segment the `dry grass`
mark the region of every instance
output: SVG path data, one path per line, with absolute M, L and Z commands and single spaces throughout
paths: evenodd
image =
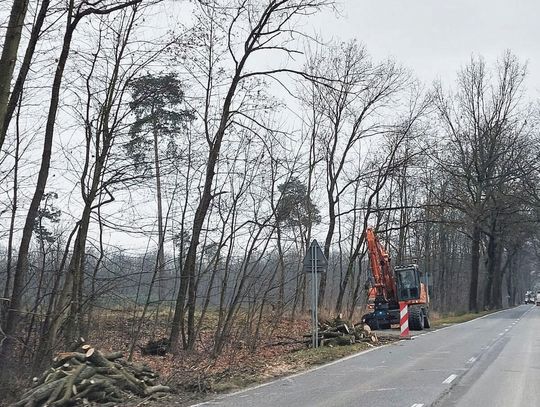
M 135 361 L 145 363 L 160 374 L 166 384 L 172 385 L 181 393 L 188 394 L 225 392 L 239 389 L 308 369 L 370 348 L 375 345 L 363 343 L 332 348 L 308 349 L 305 343 L 293 343 L 303 340 L 302 335 L 310 332 L 310 317 L 300 318 L 293 322 L 284 318 L 277 326 L 273 317 L 268 315 L 263 331 L 271 335 L 263 337 L 255 351 L 251 350 L 243 340 L 234 340 L 219 357 L 211 357 L 213 324 L 216 316 L 209 313 L 203 326 L 196 352 L 181 352 L 176 355 L 167 355 L 163 357 L 143 356 L 137 351 L 134 357 Z M 108 313 L 97 318 L 94 331 L 88 339 L 94 345 L 107 350 L 127 350 L 131 337 L 131 327 L 133 323 L 131 316 L 121 318 L 118 312 Z M 165 317 L 160 321 L 153 321 L 143 327 L 139 342 L 142 345 L 151 339 L 167 336 L 168 330 Z M 383 343 L 396 339 L 384 339 Z
M 216 357 L 211 356 L 214 326 L 216 322 L 215 314 L 209 313 L 203 325 L 196 350 L 191 352 L 182 351 L 175 355 L 169 354 L 165 356 L 143 356 L 137 348 L 133 361 L 146 364 L 160 375 L 162 383 L 173 387 L 175 394 L 166 396 L 165 400 L 145 401 L 145 406 L 172 405 L 183 406 L 205 397 L 209 394 L 231 391 L 268 381 L 305 370 L 373 347 L 375 345 L 364 343 L 332 348 L 309 349 L 303 341 L 303 335 L 310 332 L 310 320 L 308 316 L 293 321 L 283 318 L 277 324 L 275 316 L 267 315 L 260 332 L 264 332 L 256 350 L 251 350 L 239 331 L 222 354 Z M 123 351 L 127 356 L 133 336 L 133 328 L 138 326 L 138 319 L 133 317 L 133 312 L 118 310 L 105 310 L 94 315 L 91 326 L 92 330 L 86 335 L 87 343 L 103 351 Z M 152 312 L 142 325 L 138 344 L 143 345 L 149 341 L 168 336 L 170 327 L 166 313 Z M 382 344 L 398 338 L 384 338 Z M 132 401 L 128 401 L 125 406 L 137 405 Z

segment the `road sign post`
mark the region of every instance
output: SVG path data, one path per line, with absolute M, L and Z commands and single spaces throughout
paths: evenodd
M 303 266 L 304 272 L 311 273 L 311 281 L 312 293 L 311 297 L 312 331 L 312 348 L 318 348 L 318 273 L 323 272 L 327 269 L 328 262 L 316 240 L 313 240 L 303 260 Z

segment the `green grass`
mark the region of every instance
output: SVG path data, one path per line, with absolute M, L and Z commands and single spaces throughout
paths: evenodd
M 320 365 L 348 356 L 371 348 L 372 347 L 365 343 L 356 343 L 354 344 L 345 346 L 327 347 L 321 347 L 314 349 L 310 348 L 306 349 L 302 349 L 288 354 L 283 357 L 285 361 L 294 365 L 302 366 L 305 368 Z
M 447 315 L 437 319 L 431 321 L 431 325 L 435 328 L 453 324 L 461 323 L 469 321 L 489 314 L 495 312 L 491 310 L 489 311 L 484 311 L 477 313 L 465 313 L 453 314 Z

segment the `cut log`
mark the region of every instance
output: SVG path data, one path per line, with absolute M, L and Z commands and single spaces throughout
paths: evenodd
M 13 404 L 12 407 L 24 407 L 28 406 L 33 407 L 43 404 L 39 403 L 48 399 L 50 395 L 53 391 L 58 386 L 62 387 L 63 379 L 58 379 L 60 380 L 50 382 L 42 385 L 27 392 L 22 396 L 21 400 Z
M 344 335 L 342 332 L 326 331 L 320 333 L 320 336 L 325 339 L 332 338 L 340 337 Z
M 72 403 L 73 389 L 75 382 L 78 378 L 79 374 L 81 373 L 85 366 L 86 365 L 80 365 L 68 376 L 66 378 L 63 384 L 63 390 L 64 392 L 62 398 L 56 401 L 51 403 L 51 407 L 59 407 L 66 406 Z
M 91 347 L 86 350 L 85 357 L 88 359 L 94 354 L 95 350 L 95 349 Z
M 70 359 L 74 359 L 82 363 L 86 362 L 86 358 L 85 354 L 78 352 L 62 352 L 57 355 L 53 360 L 52 367 L 57 368 L 64 365 L 65 363 L 70 361 Z
M 335 346 L 343 346 L 350 345 L 354 343 L 354 337 L 351 335 L 343 335 L 345 336 L 340 336 L 332 338 L 322 340 L 321 343 L 324 346 L 334 347 Z
M 114 352 L 106 354 L 104 354 L 104 356 L 107 360 L 111 361 L 115 361 L 116 360 L 124 357 L 124 356 L 123 352 L 119 351 L 118 352 Z
M 167 393 L 171 391 L 170 387 L 162 385 L 156 385 L 154 386 L 146 387 L 145 391 L 145 395 L 148 396 L 159 392 L 163 392 Z
M 339 332 L 341 332 L 348 335 L 349 333 L 350 335 L 351 331 L 346 323 L 344 323 L 337 326 L 336 325 L 336 330 Z
M 163 356 L 169 351 L 170 347 L 170 342 L 168 338 L 164 338 L 154 341 L 149 341 L 144 347 L 140 347 L 142 355 L 152 355 Z
M 85 338 L 81 337 L 76 340 L 72 342 L 68 349 L 69 352 L 73 352 L 78 350 L 85 342 Z
M 121 351 L 104 354 L 95 348 L 85 346 L 85 354 L 73 351 L 60 353 L 54 359 L 53 364 L 59 367 L 52 367 L 48 369 L 40 376 L 33 379 L 34 387 L 25 393 L 19 401 L 12 406 L 17 407 L 34 407 L 41 406 L 60 407 L 94 403 L 99 405 L 118 404 L 122 402 L 128 392 L 141 397 L 146 397 L 157 393 L 170 392 L 170 388 L 156 383 L 157 374 L 146 366 L 134 365 L 123 360 Z

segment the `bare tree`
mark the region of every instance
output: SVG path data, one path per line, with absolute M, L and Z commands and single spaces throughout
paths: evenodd
M 138 3 L 142 0 L 134 0 L 111 5 L 103 4 L 101 1 L 92 6 L 85 3 L 76 6 L 74 0 L 70 0 L 67 10 L 66 21 L 66 27 L 63 40 L 61 53 L 58 59 L 57 67 L 51 89 L 51 95 L 44 138 L 42 159 L 35 190 L 26 218 L 18 252 L 17 264 L 14 275 L 10 305 L 5 324 L 4 331 L 7 337 L 0 350 L 0 361 L 7 363 L 13 354 L 14 344 L 14 335 L 19 321 L 22 302 L 22 293 L 28 268 L 28 254 L 33 227 L 41 200 L 44 193 L 50 168 L 52 145 L 59 102 L 59 97 L 66 64 L 68 59 L 73 36 L 79 22 L 84 18 L 92 14 L 104 15 Z
M 210 103 L 213 90 L 213 70 L 214 64 L 212 52 L 216 51 L 214 46 L 209 47 L 206 90 L 207 94 L 204 117 L 205 135 L 208 145 L 208 156 L 203 187 L 195 213 L 191 230 L 191 238 L 184 267 L 185 279 L 187 286 L 187 300 L 183 298 L 184 287 L 179 290 L 171 335 L 173 346 L 178 342 L 180 321 L 185 316 L 184 300 L 188 311 L 187 322 L 187 348 L 193 349 L 195 342 L 196 277 L 195 279 L 197 254 L 201 233 L 213 196 L 214 179 L 219 156 L 228 131 L 234 120 L 245 119 L 250 120 L 249 116 L 235 107 L 239 87 L 258 77 L 291 71 L 281 68 L 248 71 L 247 64 L 254 54 L 271 51 L 284 52 L 287 56 L 296 51 L 279 40 L 282 33 L 296 34 L 291 25 L 297 17 L 315 12 L 329 2 L 325 0 L 270 0 L 263 5 L 254 1 L 243 1 L 240 5 L 231 7 L 228 2 L 222 3 L 217 1 L 202 5 L 210 20 L 214 19 L 218 16 L 226 16 L 227 47 L 233 64 L 227 89 L 216 119 L 218 126 L 213 132 L 209 122 Z M 210 31 L 210 46 L 217 40 L 215 32 Z M 238 35 L 243 40 L 237 41 Z M 217 28 L 215 22 L 212 27 Z
M 50 4 L 50 0 L 42 0 L 39 11 L 35 17 L 25 53 L 12 90 L 9 95 L 9 83 L 6 95 L 1 95 L 10 98 L 5 100 L 3 107 L 0 101 L 0 151 L 6 136 L 10 123 L 17 106 L 21 101 L 21 97 L 23 90 L 32 62 L 37 44 L 42 33 L 43 25 L 48 13 Z M 14 7 L 16 3 L 23 4 L 23 1 L 14 0 Z M 5 48 L 6 54 L 14 50 Z M 9 68 L 5 73 L 9 72 Z
M 28 6 L 28 0 L 13 0 L 10 16 L 4 39 L 4 42 L 0 58 L 0 151 L 4 143 L 5 136 L 5 132 L 1 130 L 5 127 L 4 125 L 10 93 L 11 82 L 17 58 L 18 50 L 25 18 Z
M 441 163 L 442 168 L 449 178 L 449 187 L 452 192 L 447 204 L 462 211 L 467 217 L 469 226 L 471 242 L 471 274 L 469 292 L 469 310 L 478 311 L 478 294 L 481 239 L 491 204 L 501 186 L 513 179 L 516 175 L 516 164 L 522 161 L 523 145 L 521 141 L 523 124 L 526 119 L 521 108 L 521 98 L 525 69 L 512 54 L 506 52 L 500 61 L 495 71 L 495 82 L 491 81 L 490 74 L 483 59 L 474 59 L 459 73 L 457 94 L 446 96 L 440 85 L 436 89 L 436 104 L 440 114 L 441 122 L 448 136 L 447 153 Z M 495 253 L 492 246 L 489 256 L 496 264 Z
M 373 137 L 384 132 L 385 125 L 371 119 L 402 89 L 407 79 L 405 72 L 398 66 L 390 61 L 377 64 L 373 62 L 363 47 L 353 41 L 352 42 L 331 47 L 328 52 L 315 55 L 309 63 L 319 78 L 326 78 L 327 82 L 319 83 L 314 90 L 317 96 L 310 101 L 321 114 L 325 124 L 319 127 L 319 136 L 317 141 L 322 147 L 325 166 L 328 224 L 324 245 L 324 255 L 329 257 L 338 217 L 340 199 L 354 183 L 347 179 L 347 167 L 351 156 L 359 146 L 362 139 Z M 320 304 L 324 304 L 327 275 L 322 273 L 319 290 Z

